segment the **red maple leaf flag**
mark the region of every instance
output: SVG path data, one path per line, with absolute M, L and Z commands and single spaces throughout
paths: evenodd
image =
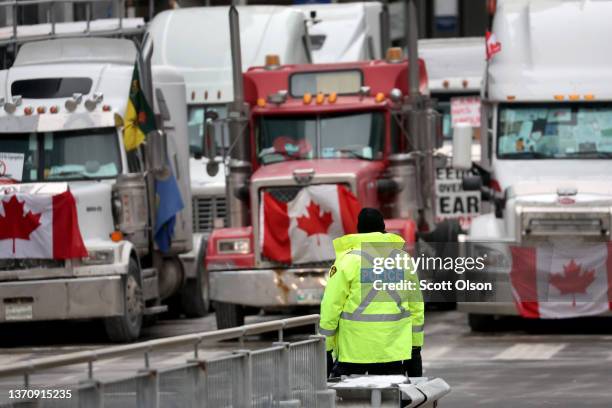
M 549 282 L 558 289 L 562 295 L 570 294 L 573 295 L 573 306 L 576 306 L 576 301 L 575 294 L 587 294 L 587 288 L 595 281 L 594 270 L 586 271 L 582 271 L 581 265 L 577 264 L 573 258 L 568 264 L 564 265 L 564 270 L 562 274 L 551 274 L 549 278 Z
M 565 318 L 596 315 L 609 311 L 612 307 L 612 243 L 577 243 L 571 240 L 539 244 L 535 247 L 512 247 L 512 268 L 510 275 L 516 307 L 522 316 L 533 318 Z
M 308 215 L 297 217 L 297 226 L 305 232 L 306 232 L 309 237 L 313 235 L 322 234 L 327 234 L 329 228 L 333 221 L 332 214 L 331 212 L 321 212 L 320 206 L 313 201 L 311 201 L 307 208 Z
M 486 60 L 490 60 L 495 54 L 501 52 L 501 43 L 497 41 L 496 35 L 488 31 L 485 33 L 486 51 Z
M 4 215 L 0 215 L 0 240 L 7 239 L 12 239 L 12 250 L 15 255 L 15 243 L 16 239 L 30 240 L 30 234 L 40 226 L 40 220 L 41 214 L 35 214 L 30 211 L 24 214 L 24 202 L 19 202 L 14 194 L 8 201 L 2 201 L 2 205 L 4 209 Z
M 262 222 L 262 230 L 260 234 L 260 244 L 263 256 L 270 260 L 287 264 L 296 264 L 331 260 L 335 257 L 332 240 L 343 235 L 356 232 L 357 216 L 360 210 L 360 206 L 356 198 L 344 185 L 313 185 L 302 188 L 298 194 L 291 201 L 282 201 L 272 192 L 263 192 L 260 210 L 260 218 Z
M 0 188 L 0 258 L 37 259 L 68 259 L 86 257 L 87 253 L 79 228 L 75 200 L 69 190 L 56 195 L 42 194 L 8 193 Z

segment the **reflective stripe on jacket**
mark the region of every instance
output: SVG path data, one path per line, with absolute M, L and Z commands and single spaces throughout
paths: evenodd
M 327 350 L 334 350 L 339 361 L 355 363 L 378 363 L 410 359 L 412 346 L 421 346 L 423 342 L 422 328 L 424 321 L 424 307 L 418 286 L 418 277 L 408 269 L 397 271 L 396 279 L 414 282 L 417 291 L 406 291 L 375 288 L 370 279 L 377 279 L 378 275 L 371 273 L 375 257 L 392 257 L 397 254 L 403 254 L 404 239 L 396 235 L 387 233 L 349 234 L 335 240 L 336 261 L 331 269 L 321 306 L 320 333 L 327 336 Z

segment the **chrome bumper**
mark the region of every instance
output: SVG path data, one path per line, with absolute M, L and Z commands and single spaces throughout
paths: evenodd
M 210 283 L 210 294 L 213 301 L 259 307 L 311 305 L 319 305 L 322 298 L 327 279 L 328 269 L 321 268 L 311 269 L 299 269 L 270 269 L 226 271 L 211 271 L 209 275 Z
M 0 322 L 15 321 L 32 321 L 78 319 L 109 317 L 122 314 L 124 307 L 124 291 L 123 277 L 118 275 L 109 276 L 25 281 L 0 282 Z

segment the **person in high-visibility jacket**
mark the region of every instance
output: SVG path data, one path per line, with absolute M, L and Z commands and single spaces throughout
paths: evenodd
M 334 240 L 333 244 L 336 252 L 336 260 L 330 271 L 322 302 L 319 332 L 326 336 L 326 346 L 328 353 L 328 375 L 331 370 L 332 351 L 337 360 L 333 368 L 333 376 L 356 374 L 404 374 L 411 371 L 410 362 L 414 348 L 418 348 L 419 354 L 423 341 L 424 307 L 416 273 L 411 268 L 391 269 L 382 273 L 373 266 L 380 265 L 380 258 L 390 258 L 405 254 L 403 250 L 405 242 L 400 236 L 386 232 L 382 214 L 377 209 L 365 208 L 359 213 L 357 234 L 350 234 Z M 389 285 L 381 287 L 381 283 L 412 282 L 412 290 L 395 290 Z

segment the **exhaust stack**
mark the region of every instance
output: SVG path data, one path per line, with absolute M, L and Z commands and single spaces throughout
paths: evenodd
M 239 14 L 235 6 L 231 6 L 229 12 L 230 40 L 232 59 L 233 92 L 234 100 L 228 107 L 228 117 L 229 139 L 231 148 L 228 153 L 229 157 L 228 169 L 226 179 L 226 196 L 228 201 L 229 223 L 231 227 L 240 227 L 248 225 L 248 208 L 246 200 L 248 200 L 248 184 L 251 173 L 250 152 L 247 134 L 248 116 L 248 108 L 244 101 L 244 93 L 242 71 Z

